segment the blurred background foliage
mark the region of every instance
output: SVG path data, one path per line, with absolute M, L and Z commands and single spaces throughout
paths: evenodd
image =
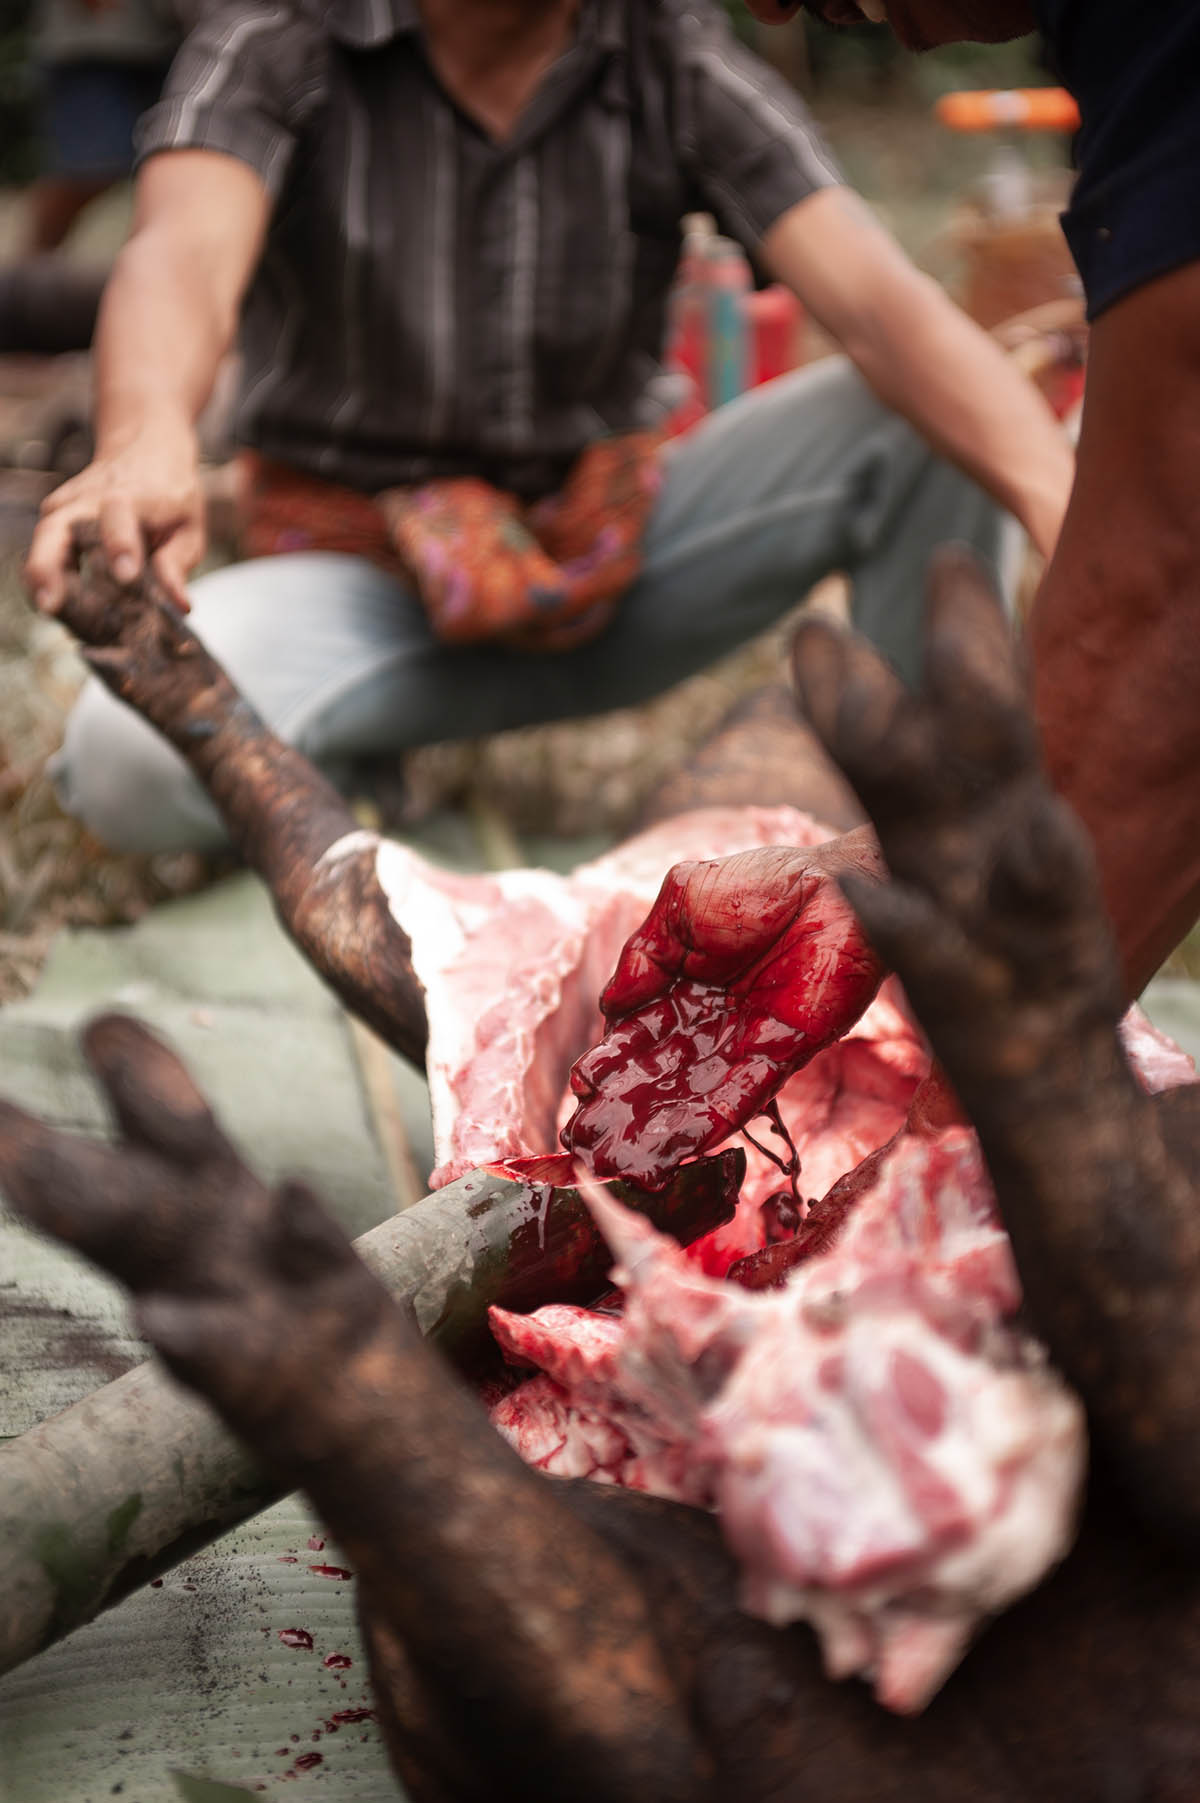
M 849 101 L 879 98 L 928 104 L 940 93 L 956 87 L 1038 85 L 1051 79 L 1042 64 L 1035 39 L 1026 39 L 1005 45 L 962 44 L 918 58 L 902 48 L 887 26 L 831 27 L 803 14 L 782 27 L 762 27 L 752 18 L 742 0 L 723 0 L 737 33 L 811 95 L 823 94 Z
M 925 107 L 940 93 L 952 87 L 1029 85 L 1049 79 L 1039 62 L 1034 44 L 1029 40 L 1003 46 L 962 45 L 916 59 L 898 46 L 887 27 L 831 28 L 809 18 L 798 18 L 783 28 L 762 28 L 753 21 L 741 0 L 723 0 L 737 31 L 818 103 L 881 101 L 897 106 Z M 35 74 L 27 55 L 30 0 L 0 0 L 0 185 L 20 184 L 34 174 L 37 154 L 34 125 Z
M 18 183 L 30 179 L 35 172 L 37 151 L 34 124 L 35 76 L 28 59 L 27 46 L 30 0 L 0 0 L 0 184 Z

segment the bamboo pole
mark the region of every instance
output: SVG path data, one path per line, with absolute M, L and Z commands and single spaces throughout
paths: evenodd
M 179 1388 L 158 1364 L 145 1364 L 0 1448 L 0 1672 L 12 1668 L 249 1516 L 269 1506 L 281 1493 L 204 1404 Z M 482 1169 L 471 1172 L 359 1238 L 355 1248 L 388 1289 L 411 1302 L 419 1325 L 465 1375 L 478 1379 L 496 1355 L 486 1326 L 491 1304 L 526 1311 L 549 1301 L 587 1303 L 605 1289 L 610 1258 L 577 1190 L 519 1181 Z M 683 1168 L 670 1188 L 651 1196 L 619 1184 L 606 1186 L 686 1244 L 730 1217 L 744 1166 L 743 1154 L 728 1152 Z

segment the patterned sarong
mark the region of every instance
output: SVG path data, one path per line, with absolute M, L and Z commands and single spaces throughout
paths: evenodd
M 415 487 L 391 489 L 373 498 L 247 451 L 241 456 L 240 533 L 244 555 L 257 556 L 305 550 L 325 550 L 356 554 L 413 582 L 437 638 L 456 645 L 498 640 L 537 650 L 561 649 L 586 641 L 603 629 L 639 571 L 645 525 L 661 484 L 659 432 L 644 432 L 601 439 L 580 454 L 560 491 L 530 506 L 476 477 L 438 479 Z

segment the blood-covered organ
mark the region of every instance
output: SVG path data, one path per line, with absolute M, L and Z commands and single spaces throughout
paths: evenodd
M 894 984 L 887 984 L 849 1033 L 787 1081 L 777 1101 L 800 1157 L 800 1212 L 838 1186 L 800 1229 L 815 1250 L 795 1264 L 782 1288 L 752 1290 L 724 1277 L 731 1263 L 778 1233 L 779 1168 L 753 1146 L 736 1219 L 687 1253 L 596 1191 L 626 1305 L 620 1314 L 550 1306 L 525 1319 L 494 1310 L 494 1331 L 511 1360 L 539 1371 L 494 1407 L 493 1421 L 529 1462 L 551 1474 L 618 1483 L 717 1510 L 741 1570 L 744 1607 L 778 1625 L 803 1618 L 818 1632 L 830 1676 L 863 1675 L 890 1709 L 919 1710 L 949 1674 L 982 1621 L 1036 1583 L 1069 1547 L 1086 1463 L 1082 1409 L 1030 1338 L 1011 1324 L 1020 1287 L 973 1135 L 961 1127 L 920 1135 L 900 1131 L 929 1059 Z M 771 843 L 818 844 L 827 834 L 793 810 L 707 810 L 671 821 L 567 879 L 532 870 L 481 878 L 447 876 L 394 846 L 380 848 L 379 875 L 410 938 L 430 1013 L 430 1079 L 441 1182 L 474 1165 L 552 1150 L 570 1107 L 568 1068 L 603 1026 L 595 1001 L 625 938 L 641 921 L 669 864 Z M 1124 1027 L 1127 1051 L 1149 1089 L 1196 1080 L 1192 1062 L 1134 1011 Z M 837 1183 L 889 1141 L 851 1183 Z M 754 1138 L 779 1145 L 761 1118 Z
M 704 808 L 662 823 L 564 878 L 546 870 L 516 869 L 489 876 L 462 876 L 439 869 L 396 843 L 380 843 L 376 868 L 393 913 L 411 939 L 413 968 L 425 988 L 429 1030 L 427 1063 L 438 1165 L 431 1180 L 436 1187 L 488 1161 L 555 1150 L 571 1065 L 603 1032 L 597 999 L 627 937 L 644 918 L 670 865 L 685 859 L 706 860 L 765 845 L 814 846 L 831 837 L 828 830 L 793 808 Z

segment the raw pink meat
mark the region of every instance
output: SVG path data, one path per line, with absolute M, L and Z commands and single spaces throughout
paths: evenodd
M 978 1622 L 1034 1584 L 1068 1547 L 1084 1464 L 1083 1412 L 1031 1341 L 1000 1322 L 1019 1298 L 1016 1276 L 971 1133 L 953 1128 L 936 1139 L 900 1138 L 833 1251 L 798 1268 L 784 1290 L 754 1294 L 707 1276 L 671 1242 L 593 1187 L 589 1198 L 614 1252 L 627 1307 L 619 1331 L 606 1319 L 599 1345 L 590 1340 L 585 1311 L 541 1311 L 526 1320 L 493 1310 L 495 1331 L 506 1351 L 549 1372 L 534 1395 L 516 1391 L 492 1417 L 517 1448 L 553 1475 L 593 1474 L 715 1508 L 742 1569 L 743 1606 L 777 1624 L 806 1618 L 819 1634 L 830 1676 L 869 1675 L 881 1703 L 904 1712 L 921 1708 L 958 1660 Z M 589 1465 L 604 1424 L 624 1441 L 605 1438 L 602 1458 Z
M 1195 1062 L 1178 1044 L 1153 1025 L 1139 1006 L 1133 1005 L 1127 1012 L 1121 1023 L 1121 1036 L 1126 1056 L 1145 1089 L 1151 1093 L 1197 1081 Z
M 819 1249 L 794 1269 L 784 1289 L 754 1292 L 720 1278 L 732 1260 L 765 1242 L 764 1202 L 783 1187 L 779 1170 L 754 1148 L 736 1220 L 687 1254 L 602 1196 L 598 1204 L 627 1298 L 623 1317 L 559 1306 L 524 1319 L 494 1311 L 495 1332 L 508 1355 L 541 1371 L 494 1408 L 494 1421 L 531 1463 L 554 1475 L 593 1477 L 716 1509 L 742 1568 L 745 1607 L 775 1622 L 804 1618 L 818 1631 L 831 1675 L 863 1673 L 889 1708 L 919 1709 L 954 1665 L 981 1620 L 1034 1583 L 1067 1548 L 1084 1460 L 1082 1412 L 1031 1341 L 1006 1324 L 1020 1298 L 1015 1271 L 974 1143 L 964 1128 L 925 1138 L 903 1135 L 847 1182 L 863 1158 L 898 1135 L 929 1059 L 894 984 L 887 984 L 851 1032 L 788 1081 L 777 1102 L 800 1157 L 800 1197 L 819 1198 L 837 1182 L 845 1207 L 820 1209 Z M 438 1182 L 478 1164 L 555 1150 L 571 1062 L 600 1034 L 597 998 L 625 938 L 642 919 L 669 864 L 771 843 L 819 844 L 827 832 L 793 810 L 717 809 L 672 820 L 566 879 L 536 870 L 463 878 L 439 870 L 394 844 L 379 846 L 378 869 L 427 991 Z M 1149 1089 L 1196 1079 L 1192 1062 L 1133 1010 L 1124 1028 L 1127 1051 Z

